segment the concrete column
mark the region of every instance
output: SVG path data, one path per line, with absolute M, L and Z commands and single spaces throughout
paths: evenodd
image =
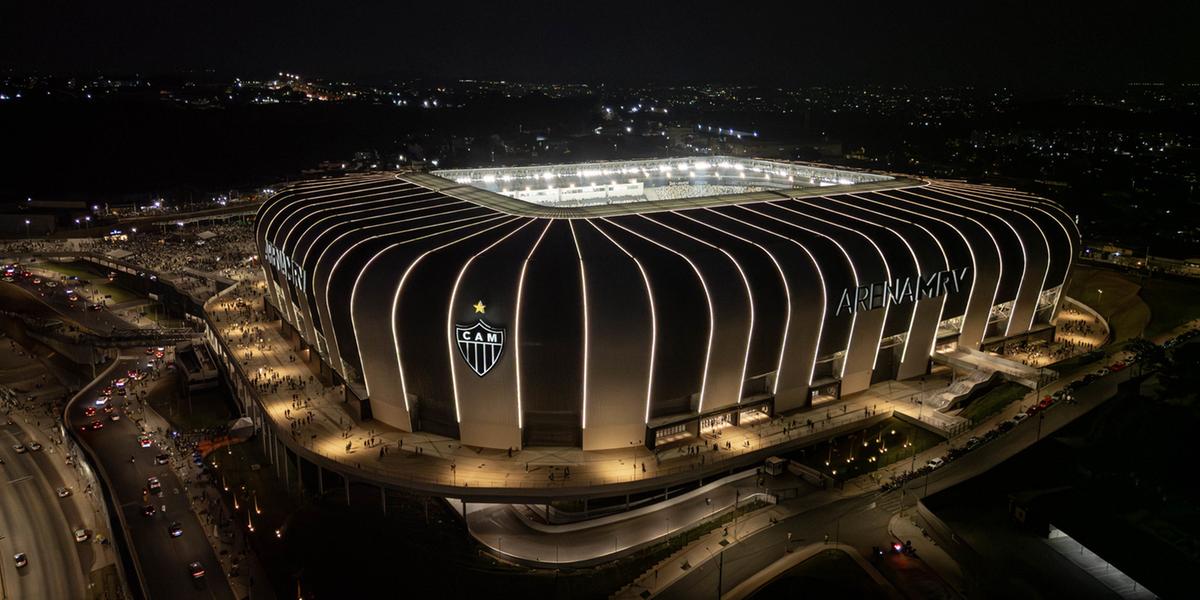
M 387 502 L 386 489 L 382 486 L 380 486 L 381 501 L 382 511 L 385 516 L 387 513 Z
M 323 497 L 324 492 L 323 475 L 323 469 L 318 463 L 317 467 L 318 489 L 320 495 Z
M 349 507 L 351 503 L 350 494 L 350 483 L 348 478 L 343 474 L 343 479 L 344 483 L 347 506 Z
M 304 492 L 303 484 L 302 465 L 302 459 L 297 451 L 296 456 L 296 466 L 298 485 L 298 490 L 302 496 Z

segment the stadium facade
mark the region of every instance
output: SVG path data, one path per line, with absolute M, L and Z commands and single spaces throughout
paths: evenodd
M 693 435 L 702 427 L 793 411 L 833 397 L 860 392 L 883 380 L 916 378 L 928 372 L 934 351 L 1019 335 L 1054 318 L 1079 244 L 1079 233 L 1066 212 L 1050 201 L 1007 189 L 760 160 L 706 156 L 699 158 L 411 173 L 379 173 L 293 184 L 270 198 L 259 211 L 256 235 L 268 284 L 268 302 L 298 346 L 320 363 L 323 377 L 345 384 L 347 400 L 365 416 L 407 431 L 430 431 L 479 447 L 574 446 L 589 450 L 652 446 Z

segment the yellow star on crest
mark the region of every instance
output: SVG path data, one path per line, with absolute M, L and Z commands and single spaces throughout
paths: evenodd
M 475 313 L 485 313 L 485 306 L 481 300 L 474 304 L 473 306 Z

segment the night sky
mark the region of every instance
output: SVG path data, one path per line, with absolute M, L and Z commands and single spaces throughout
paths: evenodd
M 852 83 L 967 84 L 1051 89 L 1071 86 L 1118 84 L 1133 81 L 1191 82 L 1200 80 L 1200 46 L 1195 28 L 1200 11 L 1195 3 L 995 2 L 622 2 L 432 2 L 300 1 L 284 4 L 253 0 L 227 1 L 66 2 L 43 0 L 35 2 L 5 2 L 0 11 L 0 65 L 20 72 L 131 73 L 166 74 L 208 68 L 224 75 L 263 76 L 284 69 L 304 75 L 363 79 L 408 77 L 461 78 L 620 83 L 739 82 L 794 85 Z

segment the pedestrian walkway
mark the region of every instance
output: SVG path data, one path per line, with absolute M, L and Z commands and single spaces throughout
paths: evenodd
M 254 279 L 241 281 L 233 291 L 210 301 L 207 308 L 221 336 L 255 386 L 266 416 L 276 422 L 278 430 L 291 432 L 292 442 L 325 458 L 379 478 L 472 488 L 589 487 L 645 480 L 707 468 L 776 446 L 796 447 L 815 442 L 881 415 L 900 412 L 950 436 L 961 427 L 958 418 L 934 414 L 916 400 L 927 390 L 951 383 L 948 369 L 920 380 L 883 382 L 868 391 L 783 417 L 777 417 L 744 427 L 732 426 L 705 434 L 692 444 L 655 451 L 644 447 L 605 451 L 584 451 L 575 447 L 537 447 L 508 450 L 465 446 L 456 439 L 425 432 L 405 432 L 374 421 L 359 422 L 346 407 L 343 386 L 324 386 L 279 333 L 279 321 L 267 321 L 262 308 L 265 283 Z

